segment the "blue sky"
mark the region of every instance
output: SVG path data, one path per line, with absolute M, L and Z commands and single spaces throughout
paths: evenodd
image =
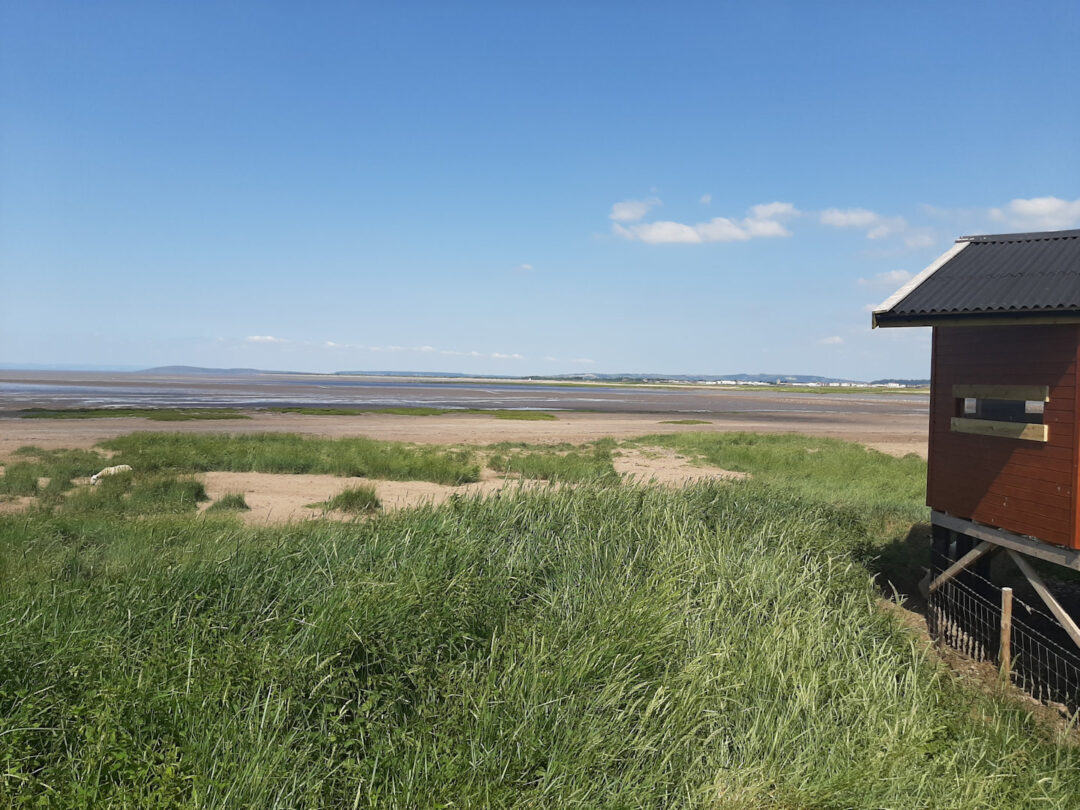
M 1080 227 L 1080 3 L 382 3 L 3 3 L 0 12 L 0 363 L 247 366 L 304 370 L 403 369 L 512 374 L 621 371 L 810 373 L 855 378 L 928 375 L 929 330 L 871 330 L 868 310 L 964 234 Z

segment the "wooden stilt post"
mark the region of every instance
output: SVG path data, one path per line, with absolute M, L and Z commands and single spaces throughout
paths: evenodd
M 1001 591 L 1001 601 L 1002 610 L 1000 628 L 1000 644 L 999 651 L 1000 671 L 1003 679 L 1008 682 L 1011 677 L 1011 643 L 1013 590 L 1009 587 L 1003 587 Z

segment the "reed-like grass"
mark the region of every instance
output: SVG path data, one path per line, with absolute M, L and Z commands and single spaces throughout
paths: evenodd
M 500 448 L 488 457 L 488 468 L 500 473 L 517 475 L 529 479 L 541 479 L 555 482 L 576 483 L 591 481 L 615 482 L 619 479 L 613 465 L 612 456 L 614 442 L 610 440 L 601 440 L 589 446 L 571 450 L 546 448 L 538 446 L 508 444 L 496 446 Z
M 454 485 L 478 480 L 480 468 L 470 450 L 452 450 L 359 438 L 330 439 L 283 433 L 250 434 L 246 435 L 152 433 L 131 434 L 103 442 L 101 446 L 115 452 L 112 463 L 130 465 L 137 470 L 189 473 L 215 470 L 223 471 L 283 473 L 316 473 L 395 480 L 422 480 Z
M 867 538 L 849 510 L 793 496 L 790 490 L 740 483 L 696 486 L 685 491 L 585 486 L 450 503 L 342 525 L 321 522 L 259 530 L 181 515 L 138 521 L 66 515 L 0 516 L 0 804 L 75 807 L 942 808 L 1072 808 L 1080 804 L 1080 749 L 1056 743 L 1022 707 L 960 687 L 881 610 L 866 571 L 852 554 Z

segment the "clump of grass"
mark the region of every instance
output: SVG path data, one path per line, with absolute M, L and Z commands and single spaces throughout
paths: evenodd
M 329 439 L 282 433 L 251 434 L 247 435 L 148 433 L 131 434 L 106 441 L 100 445 L 115 452 L 113 464 L 126 463 L 139 470 L 189 473 L 215 470 L 226 471 L 282 473 L 316 473 L 395 480 L 422 480 L 454 485 L 478 480 L 480 469 L 470 450 L 453 450 L 360 438 Z
M 697 419 L 683 419 L 681 420 L 665 420 L 658 423 L 661 424 L 690 425 L 700 425 L 711 424 L 710 421 Z
M 376 512 L 381 506 L 381 502 L 373 485 L 359 485 L 343 490 L 328 500 L 325 505 L 325 509 L 340 511 L 353 514 Z
M 584 486 L 483 500 L 463 499 L 344 526 L 322 522 L 260 530 L 185 515 L 138 521 L 69 516 L 0 516 L 0 628 L 0 793 L 10 802 L 59 806 L 594 807 L 1075 807 L 1080 793 L 1080 747 L 1052 742 L 1025 707 L 969 690 L 950 678 L 877 605 L 870 578 L 851 552 L 864 542 L 864 528 L 844 509 L 797 497 L 790 491 L 741 485 L 697 485 L 677 492 L 635 487 Z
M 54 409 L 32 408 L 21 412 L 22 418 L 37 419 L 82 419 L 136 417 L 144 418 L 155 421 L 226 420 L 251 419 L 246 415 L 238 412 L 234 409 L 218 408 L 146 408 Z
M 29 496 L 36 495 L 38 491 L 39 467 L 28 462 L 16 462 L 5 466 L 3 474 L 0 478 L 0 493 L 16 496 Z
M 250 511 L 250 507 L 246 502 L 245 497 L 243 493 L 226 493 L 206 509 L 207 512 L 226 511 Z
M 612 455 L 614 444 L 611 440 L 602 440 L 589 447 L 578 450 L 563 451 L 525 446 L 525 449 L 510 449 L 506 452 L 497 452 L 488 457 L 488 467 L 498 472 L 517 474 L 524 478 L 541 479 L 557 482 L 572 482 L 599 481 L 616 482 L 620 479 L 613 466 Z

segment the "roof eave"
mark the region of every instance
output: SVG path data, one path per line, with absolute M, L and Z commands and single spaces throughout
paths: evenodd
M 877 328 L 881 324 L 881 316 L 885 315 L 948 262 L 968 246 L 971 242 L 958 240 L 954 245 L 887 299 L 872 312 L 872 328 Z M 907 325 L 905 324 L 888 324 L 892 325 Z
M 1003 312 L 921 314 L 906 316 L 881 312 L 874 312 L 874 326 L 884 328 L 940 326 L 944 327 L 957 326 L 1047 325 L 1080 323 L 1080 310 L 1042 310 L 1025 312 L 1021 311 Z

